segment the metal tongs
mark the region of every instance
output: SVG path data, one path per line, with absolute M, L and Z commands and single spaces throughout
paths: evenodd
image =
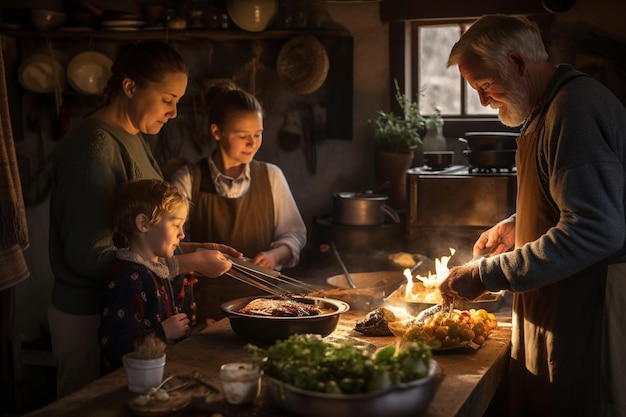
M 232 268 L 224 274 L 274 295 L 282 297 L 290 297 L 296 295 L 303 295 L 311 291 L 316 291 L 320 289 L 315 286 L 285 275 L 277 271 L 259 266 L 249 261 L 243 259 L 225 255 L 232 262 Z M 297 293 L 284 287 L 291 287 L 297 290 Z
M 434 305 L 419 312 L 417 316 L 415 317 L 414 322 L 419 325 L 423 325 L 429 320 L 436 315 L 442 313 L 448 318 L 452 318 L 455 304 L 456 300 L 456 296 L 453 296 L 453 299 L 449 303 L 445 302 L 445 301 L 439 304 Z

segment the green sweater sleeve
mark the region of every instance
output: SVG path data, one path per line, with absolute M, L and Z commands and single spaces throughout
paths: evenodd
M 116 249 L 113 243 L 114 232 L 110 220 L 110 198 L 120 185 L 132 179 L 145 178 L 160 178 L 160 171 L 142 137 L 104 128 L 101 123 L 92 119 L 84 119 L 64 139 L 58 150 L 54 174 L 50 213 L 50 260 L 55 279 L 52 302 L 58 309 L 75 314 L 100 314 L 103 288 L 114 261 Z

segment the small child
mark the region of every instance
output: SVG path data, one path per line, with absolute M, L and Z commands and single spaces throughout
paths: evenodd
M 112 205 L 113 224 L 117 232 L 126 239 L 127 247 L 117 251 L 117 259 L 105 292 L 106 296 L 100 331 L 100 339 L 102 350 L 102 372 L 106 374 L 122 366 L 122 356 L 134 350 L 135 346 L 147 335 L 152 333 L 163 340 L 175 340 L 187 335 L 189 331 L 189 319 L 185 313 L 178 313 L 167 266 L 163 259 L 172 256 L 184 237 L 183 227 L 188 215 L 189 203 L 174 187 L 165 181 L 144 179 L 130 182 L 124 185 L 114 197 Z

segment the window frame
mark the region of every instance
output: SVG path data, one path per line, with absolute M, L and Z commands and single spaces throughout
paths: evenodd
M 394 86 L 397 81 L 401 91 L 410 97 L 417 98 L 419 93 L 418 58 L 418 29 L 420 25 L 459 24 L 474 22 L 475 18 L 456 18 L 452 19 L 420 20 L 389 21 L 389 85 Z M 461 115 L 457 116 L 443 115 L 444 121 L 444 135 L 448 137 L 461 136 L 468 131 L 501 131 L 509 129 L 501 123 L 496 115 Z M 400 112 L 399 106 L 394 101 L 390 100 L 390 107 L 393 111 Z M 464 88 L 461 88 L 461 100 L 465 99 L 464 94 L 471 94 L 473 90 L 463 92 Z M 465 82 L 461 77 L 460 79 L 461 84 Z M 393 93 L 389 97 L 393 100 Z M 464 101 L 461 106 L 465 107 Z

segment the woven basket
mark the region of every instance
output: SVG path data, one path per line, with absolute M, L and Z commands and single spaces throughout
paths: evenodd
M 302 35 L 290 39 L 282 48 L 277 59 L 276 67 L 279 80 L 288 89 L 293 92 L 300 94 L 311 94 L 320 88 L 326 79 L 329 67 L 329 59 L 325 48 L 315 37 L 308 35 Z

